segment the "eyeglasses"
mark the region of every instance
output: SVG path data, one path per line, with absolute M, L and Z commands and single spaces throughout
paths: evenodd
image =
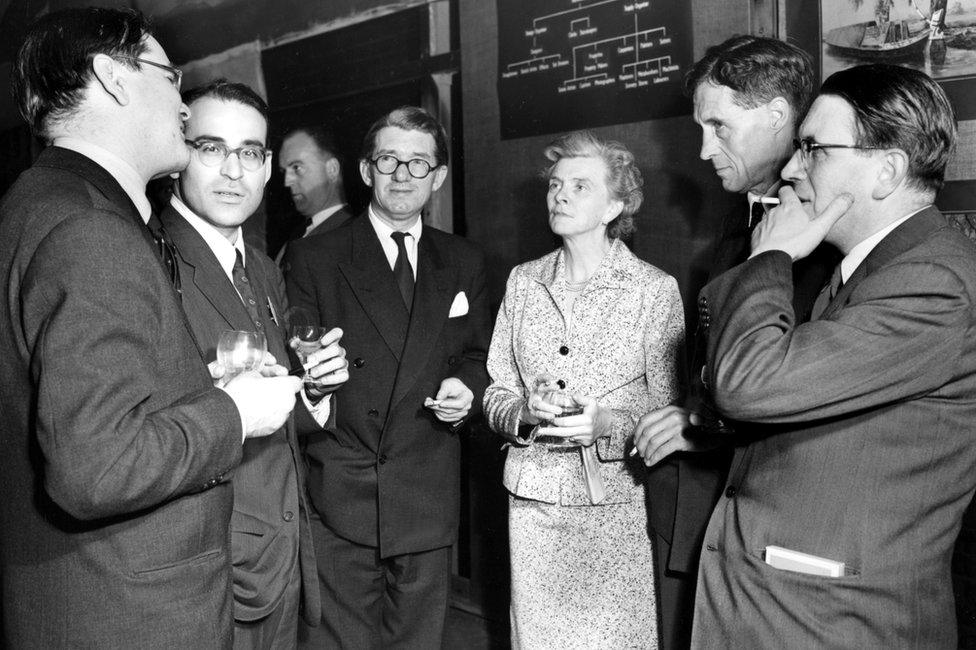
M 381 155 L 370 161 L 382 175 L 393 175 L 401 165 L 405 165 L 410 176 L 417 179 L 422 179 L 427 177 L 434 170 L 441 166 L 439 165 L 433 165 L 422 159 L 412 159 L 408 161 L 403 161 L 391 155 Z
M 170 75 L 169 80 L 179 92 L 181 86 L 183 72 L 180 69 L 167 65 L 141 58 L 128 56 L 122 56 L 123 59 L 152 66 L 164 70 Z
M 220 142 L 209 140 L 185 140 L 186 144 L 195 149 L 200 162 L 206 166 L 215 167 L 220 165 L 232 154 L 236 154 L 240 162 L 242 168 L 248 171 L 256 171 L 262 168 L 271 152 L 265 148 L 257 145 L 245 145 L 232 149 Z
M 833 144 L 819 143 L 809 137 L 799 139 L 792 139 L 794 150 L 800 150 L 803 161 L 808 162 L 814 150 L 823 149 L 848 149 L 871 150 L 876 150 L 883 149 L 880 147 L 840 144 Z

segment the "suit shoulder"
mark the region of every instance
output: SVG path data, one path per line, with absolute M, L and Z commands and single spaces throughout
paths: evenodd
M 439 250 L 445 251 L 451 256 L 462 260 L 468 263 L 475 261 L 483 264 L 485 257 L 482 247 L 474 242 L 462 236 L 446 232 L 432 226 L 424 225 L 422 237 L 429 237 Z

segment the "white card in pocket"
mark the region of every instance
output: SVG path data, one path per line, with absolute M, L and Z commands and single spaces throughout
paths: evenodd
M 845 563 L 805 553 L 776 546 L 767 546 L 765 550 L 765 562 L 774 568 L 806 574 L 830 577 L 843 577 L 845 573 Z

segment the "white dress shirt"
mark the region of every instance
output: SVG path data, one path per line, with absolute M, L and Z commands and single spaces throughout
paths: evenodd
M 368 217 L 376 233 L 388 261 L 391 270 L 394 268 L 398 252 L 396 243 L 391 236 L 395 230 L 378 218 L 373 211 L 371 203 L 368 210 Z M 422 219 L 418 216 L 414 224 L 405 231 L 411 237 L 404 237 L 404 243 L 408 260 L 412 269 L 415 282 L 417 277 L 417 267 L 418 247 L 423 228 Z
M 312 231 L 345 206 L 344 202 L 326 208 L 318 212 L 311 217 L 311 222 L 301 237 L 307 237 Z

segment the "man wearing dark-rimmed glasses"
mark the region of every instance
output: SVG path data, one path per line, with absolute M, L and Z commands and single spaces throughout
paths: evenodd
M 30 27 L 13 71 L 16 101 L 33 132 L 49 145 L 9 191 L 0 209 L 0 413 L 0 477 L 0 584 L 3 597 L 1 646 L 15 648 L 100 647 L 124 648 L 226 648 L 231 640 L 230 553 L 228 530 L 233 493 L 229 477 L 242 458 L 243 439 L 268 435 L 280 428 L 293 407 L 299 379 L 245 373 L 218 389 L 189 329 L 176 282 L 173 250 L 153 219 L 145 190 L 147 180 L 184 169 L 189 157 L 181 126 L 188 113 L 177 89 L 180 77 L 139 12 L 85 7 L 47 14 Z
M 312 521 L 322 593 L 321 626 L 307 629 L 306 647 L 395 648 L 439 648 L 446 614 L 451 574 L 451 546 L 457 538 L 459 503 L 459 427 L 479 409 L 487 378 L 485 363 L 489 326 L 483 255 L 471 243 L 422 223 L 423 208 L 447 177 L 446 133 L 438 122 L 420 107 L 402 107 L 379 119 L 367 133 L 360 161 L 361 177 L 374 193 L 365 215 L 331 232 L 294 241 L 286 255 L 288 293 L 291 304 L 314 311 L 325 324 L 341 327 L 350 364 L 348 381 L 336 394 L 336 430 L 308 439 L 309 493 L 318 518 Z
M 950 565 L 953 545 L 976 485 L 976 248 L 933 207 L 957 138 L 953 111 L 942 88 L 922 72 L 899 66 L 878 64 L 845 69 L 828 77 L 798 130 L 797 149 L 781 174 L 792 186 L 779 189 L 780 204 L 758 226 L 751 259 L 708 284 L 700 295 L 709 318 L 706 376 L 720 411 L 733 419 L 761 424 L 765 435 L 737 448 L 724 493 L 710 520 L 702 550 L 692 647 L 910 647 L 955 648 L 957 644 Z M 823 240 L 835 245 L 844 256 L 806 323 L 797 323 L 791 309 L 791 262 L 807 255 Z

